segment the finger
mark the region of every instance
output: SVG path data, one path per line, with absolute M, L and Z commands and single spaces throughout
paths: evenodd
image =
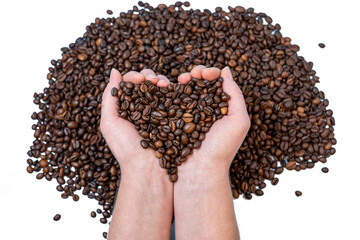
M 202 70 L 202 79 L 203 79 L 211 81 L 219 78 L 221 73 L 220 69 L 219 68 L 211 67 L 210 68 L 206 68 Z
M 110 91 L 114 88 L 119 89 L 119 85 L 122 80 L 122 77 L 119 71 L 113 68 L 110 75 L 110 80 L 105 89 L 102 98 L 101 110 L 101 114 L 102 118 L 107 119 L 111 121 L 115 119 L 119 118 L 118 111 L 117 97 L 112 96 Z
M 225 67 L 221 72 L 221 76 L 223 79 L 222 87 L 224 92 L 226 92 L 229 96 L 230 94 L 230 99 L 228 102 L 229 106 L 227 115 L 231 116 L 232 115 L 243 115 L 245 112 L 247 115 L 247 110 L 244 98 L 242 93 L 240 89 L 233 79 L 231 72 L 231 70 L 227 67 Z
M 159 79 L 158 78 L 153 70 L 149 69 L 143 69 L 140 73 L 144 75 L 145 75 L 146 79 L 146 80 L 150 80 L 154 85 L 156 85 Z
M 145 75 L 142 74 L 138 72 L 134 71 L 131 71 L 127 73 L 123 76 L 123 80 L 126 81 L 131 82 L 135 84 L 138 84 L 145 81 Z
M 191 75 L 193 78 L 202 79 L 202 70 L 205 69 L 206 69 L 206 67 L 202 65 L 200 65 L 195 67 L 191 70 L 190 74 L 191 72 Z
M 192 79 L 192 78 L 190 73 L 182 73 L 178 78 L 178 82 L 185 85 L 186 84 Z
M 157 86 L 160 87 L 167 87 L 170 83 L 170 82 L 166 76 L 162 75 L 158 75 L 159 81 L 157 82 Z

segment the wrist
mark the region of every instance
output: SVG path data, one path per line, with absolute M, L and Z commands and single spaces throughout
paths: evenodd
M 133 166 L 121 165 L 121 183 L 129 184 L 140 187 L 144 187 L 150 189 L 161 189 L 173 185 L 168 178 L 168 175 L 166 174 L 166 170 L 161 168 L 158 163 L 157 159 L 145 159 L 152 162 L 144 166 Z M 146 161 L 144 159 L 138 161 Z
M 200 166 L 196 164 L 191 164 L 190 161 L 187 165 L 186 162 L 178 168 L 178 172 L 179 178 L 175 186 L 190 190 L 195 190 L 212 188 L 212 187 L 220 185 L 229 185 L 229 168 L 225 167 Z

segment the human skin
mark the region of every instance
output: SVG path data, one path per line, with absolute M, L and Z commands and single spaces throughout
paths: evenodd
M 158 159 L 155 156 L 153 151 L 149 149 L 143 149 L 140 144 L 141 138 L 132 123 L 119 117 L 118 111 L 117 98 L 111 95 L 111 89 L 114 87 L 118 89 L 120 81 L 130 81 L 136 84 L 142 82 L 146 79 L 150 80 L 159 86 L 166 86 L 170 82 L 162 76 L 152 76 L 150 70 L 145 70 L 140 73 L 136 72 L 129 72 L 122 77 L 120 73 L 116 70 L 112 70 L 109 82 L 103 94 L 100 129 L 105 139 L 113 154 L 119 163 L 121 170 L 121 181 L 110 226 L 108 239 L 112 240 L 123 239 L 169 239 L 173 212 L 173 184 L 169 180 L 165 170 L 160 168 Z
M 185 84 L 193 78 L 212 80 L 223 77 L 223 90 L 232 97 L 229 101 L 228 114 L 213 124 L 199 150 L 195 150 L 178 169 L 179 180 L 174 184 L 170 182 L 164 170 L 159 167 L 158 162 L 152 150 L 142 148 L 139 143 L 141 138 L 132 123 L 120 118 L 117 111 L 117 99 L 110 94 L 112 87 L 119 88 L 120 81 L 130 81 L 136 84 L 150 79 L 155 85 L 166 87 L 170 82 L 165 76 L 159 75 L 148 69 L 139 72 L 129 72 L 122 77 L 116 69 L 111 72 L 110 81 L 103 94 L 102 113 L 100 128 L 106 141 L 115 157 L 119 162 L 121 169 L 121 180 L 109 233 L 109 240 L 124 239 L 169 239 L 172 213 L 175 209 L 176 229 L 176 239 L 240 239 L 234 211 L 228 173 L 231 162 L 244 139 L 250 126 L 250 122 L 242 93 L 232 78 L 230 70 L 226 68 L 221 71 L 216 68 L 207 68 L 203 66 L 198 66 L 189 73 L 182 74 L 178 79 L 181 84 Z
M 174 204 L 176 224 L 175 225 L 176 240 L 189 239 L 238 239 L 240 238 L 234 210 L 232 195 L 229 179 L 229 169 L 232 161 L 243 141 L 250 127 L 250 122 L 242 92 L 233 80 L 230 69 L 225 67 L 222 71 L 215 68 L 207 68 L 203 66 L 198 66 L 189 73 L 179 76 L 179 82 L 185 84 L 192 78 L 211 80 L 217 79 L 220 75 L 223 79 L 223 90 L 232 97 L 228 102 L 229 106 L 227 115 L 213 124 L 205 139 L 202 143 L 200 149 L 194 150 L 192 155 L 178 168 L 179 179 L 174 186 Z

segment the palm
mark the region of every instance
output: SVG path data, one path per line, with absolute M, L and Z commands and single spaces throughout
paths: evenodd
M 219 120 L 214 123 L 203 142 L 200 149 L 195 150 L 186 163 L 184 163 L 192 169 L 211 169 L 228 168 L 237 151 L 244 139 L 249 128 L 250 122 L 243 97 L 240 90 L 233 80 L 231 74 L 228 72 L 221 72 L 221 77 L 223 77 L 223 90 L 231 96 L 231 98 L 228 103 L 229 107 L 228 115 Z M 214 80 L 220 77 L 220 70 L 213 68 L 206 68 L 200 65 L 189 74 L 179 77 L 179 82 L 186 84 L 192 78 L 210 80 Z

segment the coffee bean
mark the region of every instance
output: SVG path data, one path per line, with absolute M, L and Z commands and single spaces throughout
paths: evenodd
M 113 13 L 113 11 L 111 10 L 107 10 L 107 14 L 112 15 Z
M 96 215 L 95 211 L 92 211 L 90 215 L 91 215 L 92 218 L 95 218 L 96 216 Z
M 325 48 L 325 44 L 324 43 L 320 43 L 317 45 L 321 48 Z
M 60 214 L 56 214 L 53 218 L 54 221 L 59 221 L 61 219 L 61 215 Z
M 195 129 L 195 124 L 193 123 L 186 123 L 183 128 L 183 131 L 187 134 L 188 134 L 192 133 Z
M 148 148 L 148 144 L 147 141 L 143 140 L 141 140 L 141 145 L 144 149 Z
M 302 192 L 300 191 L 295 191 L 295 194 L 297 197 L 302 196 Z
M 28 173 L 31 173 L 35 170 L 30 166 L 28 166 L 26 169 Z
M 103 236 L 106 240 L 107 238 L 107 232 L 103 232 Z
M 176 174 L 173 174 L 169 175 L 169 178 L 171 182 L 176 182 L 178 179 L 178 175 Z
M 184 113 L 182 117 L 182 120 L 183 118 L 184 122 L 189 123 L 193 121 L 193 119 L 194 119 L 192 114 L 188 113 Z
M 113 96 L 117 96 L 118 92 L 118 89 L 114 88 L 112 88 L 111 91 L 111 95 Z
M 328 173 L 329 171 L 330 170 L 326 167 L 324 167 L 321 169 L 323 173 Z
M 295 161 L 291 161 L 287 163 L 286 168 L 288 170 L 294 170 L 296 167 L 296 162 Z

